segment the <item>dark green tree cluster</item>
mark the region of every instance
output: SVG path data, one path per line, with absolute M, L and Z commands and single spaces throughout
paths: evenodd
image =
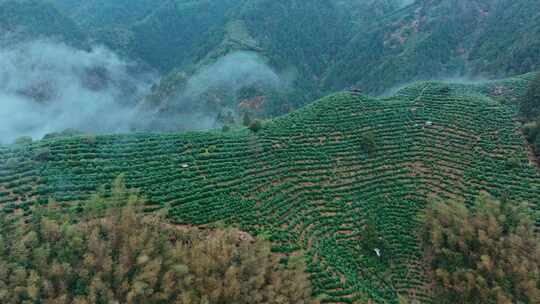
M 142 199 L 135 194 L 126 191 L 121 179 L 114 183 L 111 196 L 96 195 L 84 203 L 82 212 L 61 215 L 56 212 L 36 210 L 33 217 L 26 223 L 3 217 L 0 222 L 0 303 L 104 303 L 277 303 L 315 303 L 310 299 L 311 291 L 302 256 L 291 257 L 287 265 L 280 264 L 278 257 L 272 254 L 269 242 L 252 238 L 236 229 L 226 229 L 207 231 L 191 228 L 180 228 L 167 224 L 157 216 L 152 216 L 139 212 Z
M 525 118 L 532 119 L 537 118 L 540 114 L 540 72 L 530 84 L 525 97 L 521 105 L 521 112 Z
M 540 72 L 536 77 L 530 84 L 525 96 L 520 106 L 521 113 L 526 121 L 524 128 L 524 132 L 536 155 L 540 155 Z
M 525 213 L 526 207 L 506 202 L 500 202 L 487 195 L 481 195 L 475 204 L 473 210 L 469 209 L 462 202 L 434 203 L 429 206 L 423 217 L 424 222 L 422 234 L 427 256 L 431 263 L 433 275 L 436 282 L 435 297 L 438 303 L 473 303 L 477 304 L 488 303 L 506 304 L 515 303 L 540 303 L 540 240 L 534 231 L 534 224 L 530 216 Z
M 261 120 L 257 119 L 253 119 L 250 113 L 245 111 L 242 117 L 242 124 L 247 127 L 254 133 L 258 133 L 262 128 L 262 124 Z
M 374 132 L 370 130 L 361 134 L 361 143 L 360 143 L 362 151 L 369 154 L 373 152 L 376 148 L 376 136 Z

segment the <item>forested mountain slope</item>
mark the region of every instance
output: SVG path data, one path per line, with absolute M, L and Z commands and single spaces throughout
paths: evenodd
M 165 104 L 178 103 L 178 96 L 173 94 L 183 90 L 185 78 L 201 68 L 209 65 L 226 55 L 240 51 L 250 51 L 258 55 L 274 70 L 290 82 L 288 90 L 272 90 L 255 86 L 245 86 L 249 94 L 238 94 L 234 97 L 233 108 L 239 103 L 263 97 L 264 101 L 263 107 L 254 112 L 259 115 L 272 116 L 286 113 L 330 92 L 331 88 L 323 81 L 330 68 L 338 62 L 342 50 L 357 33 L 372 27 L 378 18 L 401 7 L 401 1 L 373 1 L 367 0 L 355 1 L 347 0 L 338 2 L 325 0 L 307 1 L 276 1 L 259 0 L 255 1 L 244 1 L 228 10 L 227 23 L 223 27 L 215 29 L 202 46 L 198 48 L 199 61 L 176 67 L 156 90 L 154 96 L 161 96 Z M 168 106 L 164 111 L 174 112 L 174 106 Z
M 461 77 L 470 78 L 488 78 L 501 77 L 533 71 L 539 67 L 540 59 L 535 41 L 539 41 L 538 23 L 540 4 L 534 1 L 456 0 L 449 1 L 429 0 L 409 1 L 405 7 L 394 1 L 278 1 L 259 0 L 246 2 L 229 11 L 227 25 L 225 31 L 217 30 L 199 51 L 199 59 L 189 69 L 187 64 L 178 71 L 183 73 L 208 64 L 225 54 L 240 50 L 254 51 L 267 59 L 269 66 L 279 72 L 294 72 L 293 90 L 276 97 L 264 90 L 248 97 L 265 96 L 269 100 L 263 112 L 267 115 L 274 115 L 286 112 L 332 91 L 355 86 L 371 94 L 380 94 L 395 86 L 417 80 L 442 79 Z M 244 39 L 231 39 L 238 31 L 247 33 Z
M 325 0 L 309 1 L 268 1 L 264 0 L 250 1 L 239 0 L 221 1 L 160 1 L 156 2 L 140 1 L 125 3 L 121 1 L 85 1 L 76 6 L 77 0 L 57 0 L 53 2 L 82 27 L 89 29 L 92 40 L 103 43 L 120 52 L 144 61 L 166 73 L 171 73 L 153 96 L 176 99 L 170 92 L 182 91 L 184 74 L 190 75 L 200 68 L 229 53 L 240 51 L 254 51 L 267 61 L 271 67 L 279 72 L 286 72 L 293 75 L 293 90 L 285 93 L 265 90 L 260 90 L 248 97 L 264 96 L 269 100 L 263 112 L 267 115 L 276 115 L 300 106 L 328 92 L 320 81 L 328 68 L 336 62 L 339 50 L 353 37 L 356 31 L 362 31 L 371 26 L 374 20 L 400 7 L 402 1 L 347 0 L 338 2 Z M 176 79 L 180 82 L 170 82 Z
M 385 99 L 376 99 L 347 92 L 331 95 L 288 115 L 265 122 L 257 133 L 247 129 L 176 134 L 139 134 L 60 138 L 0 148 L 0 205 L 3 212 L 29 213 L 31 207 L 53 199 L 53 204 L 67 208 L 74 207 L 71 202 L 84 198 L 119 174 L 125 174 L 126 186 L 139 189 L 149 200 L 148 211 L 164 208 L 173 223 L 189 225 L 206 225 L 221 222 L 236 225 L 253 234 L 270 236 L 276 253 L 287 254 L 299 250 L 304 250 L 315 295 L 324 296 L 326 302 L 341 303 L 372 300 L 376 303 L 398 303 L 398 294 L 425 303 L 437 303 L 431 296 L 431 284 L 426 275 L 427 264 L 419 247 L 419 240 L 413 232 L 418 226 L 418 214 L 430 200 L 447 198 L 471 205 L 481 192 L 509 200 L 530 202 L 535 210 L 540 210 L 540 175 L 528 158 L 528 150 L 515 118 L 518 104 L 533 74 L 506 80 L 470 85 L 423 82 L 412 85 Z M 382 257 L 377 257 L 375 249 L 382 250 Z
M 39 38 L 52 38 L 69 44 L 73 46 L 82 48 L 87 47 L 86 40 L 86 35 L 71 18 L 66 16 L 52 5 L 46 2 L 39 0 L 21 0 L 17 1 L 9 0 L 0 0 L 0 38 L 5 40 L 17 42 Z M 7 43 L 4 40 L 3 44 Z
M 527 72 L 538 68 L 540 63 L 537 44 L 539 32 L 540 4 L 536 1 L 476 0 L 418 0 L 411 5 L 384 17 L 368 30 L 359 31 L 349 44 L 338 56 L 338 63 L 332 66 L 326 78 L 326 85 L 337 88 L 352 84 L 356 84 L 373 93 L 380 93 L 396 84 L 419 79 L 450 78 L 464 76 L 473 77 L 477 76 L 496 77 Z
M 503 75 L 511 73 L 521 73 L 540 68 L 540 63 L 538 55 L 540 46 L 540 2 L 532 0 L 523 0 L 521 1 L 496 1 L 483 26 L 481 34 L 479 35 L 474 48 L 471 52 L 470 57 L 474 64 L 473 70 L 484 75 Z
M 218 92 L 210 90 L 198 98 L 209 104 L 214 116 L 231 108 L 235 112 L 251 111 L 260 116 L 271 117 L 288 112 L 334 91 L 355 86 L 372 95 L 383 93 L 394 87 L 418 80 L 443 79 L 459 77 L 472 78 L 499 78 L 533 71 L 539 67 L 539 2 L 531 0 L 412 0 L 344 0 L 280 1 L 258 0 L 164 0 L 159 1 L 91 0 L 3 0 L 0 7 L 0 12 L 11 17 L 2 19 L 4 32 L 11 32 L 13 28 L 21 28 L 40 36 L 64 36 L 69 40 L 95 45 L 104 44 L 115 51 L 136 61 L 145 63 L 163 74 L 162 82 L 156 86 L 150 97 L 142 101 L 144 108 L 173 115 L 189 111 L 189 107 L 183 107 L 182 92 L 190 78 L 228 55 L 247 51 L 255 54 L 273 71 L 287 81 L 286 89 L 277 89 L 251 83 L 244 85 L 241 90 L 226 88 Z M 256 109 L 237 106 L 258 101 L 263 104 Z
M 199 61 L 204 54 L 221 42 L 216 37 L 223 29 L 229 17 L 229 12 L 234 10 L 242 0 L 227 0 L 221 1 L 203 0 L 199 1 L 187 0 L 173 0 L 151 1 L 144 0 L 130 1 L 119 0 L 111 1 L 93 0 L 89 1 L 71 0 L 57 0 L 52 1 L 81 26 L 89 29 L 93 40 L 99 43 L 103 43 L 114 49 L 138 59 L 143 60 L 152 66 L 164 72 L 168 72 L 176 68 L 184 69 Z

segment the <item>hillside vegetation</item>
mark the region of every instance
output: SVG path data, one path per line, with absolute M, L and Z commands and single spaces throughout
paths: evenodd
M 126 187 L 139 189 L 147 198 L 146 211 L 162 209 L 175 224 L 206 226 L 216 223 L 234 225 L 254 235 L 269 237 L 275 253 L 286 255 L 303 250 L 315 297 L 322 296 L 323 302 L 342 303 L 362 302 L 397 303 L 399 296 L 426 304 L 432 302 L 431 281 L 428 275 L 429 264 L 422 253 L 419 237 L 413 232 L 419 227 L 418 213 L 433 199 L 449 199 L 472 207 L 479 194 L 485 192 L 508 201 L 529 202 L 534 210 L 540 210 L 540 174 L 529 159 L 530 154 L 515 118 L 518 112 L 518 104 L 534 75 L 525 76 L 474 85 L 421 82 L 410 86 L 385 99 L 372 99 L 352 91 L 333 94 L 289 115 L 264 122 L 257 132 L 247 129 L 176 134 L 138 134 L 99 136 L 78 136 L 52 139 L 0 148 L 0 207 L 7 214 L 31 214 L 31 206 L 46 204 L 52 198 L 59 207 L 68 207 L 82 200 L 120 174 L 125 174 Z M 540 227 L 540 218 L 535 218 L 536 225 Z
M 415 81 L 460 77 L 485 78 L 506 77 L 534 71 L 540 67 L 540 28 L 537 21 L 540 13 L 540 2 L 533 0 L 339 0 L 281 0 L 161 0 L 1 0 L 0 5 L 0 35 L 5 36 L 17 32 L 17 39 L 52 38 L 83 48 L 104 45 L 122 56 L 159 72 L 163 76 L 148 98 L 139 101 L 146 113 L 153 113 L 150 130 L 171 130 L 170 116 L 200 114 L 201 110 L 190 106 L 193 102 L 185 99 L 182 93 L 191 77 L 229 55 L 244 52 L 252 53 L 287 84 L 284 89 L 249 83 L 231 89 L 230 84 L 218 90 L 209 87 L 196 99 L 204 106 L 202 112 L 207 119 L 221 123 L 216 117 L 232 111 L 238 119 L 245 111 L 260 117 L 275 117 L 299 108 L 327 94 L 354 86 L 371 95 L 379 95 L 394 87 Z M 227 78 L 234 74 L 234 69 L 212 73 Z M 233 65 L 237 68 L 249 66 L 249 62 L 240 61 Z M 174 130 L 187 128 L 174 126 Z
M 439 303 L 536 303 L 540 301 L 540 287 L 538 283 L 540 276 L 540 239 L 534 229 L 534 224 L 531 220 L 528 206 L 507 201 L 498 201 L 484 194 L 478 198 L 473 208 L 469 208 L 457 201 L 431 203 L 422 218 L 424 223 L 423 240 L 433 268 L 433 276 L 437 283 L 435 289 L 436 298 Z
M 540 5 L 537 1 L 522 0 L 518 1 L 478 0 L 418 0 L 409 6 L 385 15 L 366 30 L 359 31 L 346 47 L 338 54 L 336 63 L 330 69 L 324 80 L 327 86 L 341 88 L 347 84 L 357 84 L 372 93 L 380 93 L 397 84 L 418 79 L 427 79 L 466 76 L 499 77 L 529 72 L 539 68 L 537 37 L 539 33 L 538 17 Z
M 26 224 L 23 220 L 15 222 L 0 213 L 0 301 L 6 304 L 29 303 L 73 303 L 77 304 L 114 303 L 178 304 L 211 303 L 288 303 L 293 304 L 312 303 L 309 282 L 304 271 L 304 263 L 301 256 L 295 256 L 280 265 L 280 259 L 271 253 L 270 243 L 266 240 L 252 238 L 236 229 L 217 229 L 204 231 L 196 228 L 177 229 L 173 226 L 167 225 L 156 215 L 145 216 L 138 211 L 144 200 L 135 193 L 126 190 L 120 177 L 114 182 L 111 198 L 98 193 L 66 214 L 65 210 L 43 209 L 36 210 Z
M 22 0 L 18 1 L 8 0 L 0 0 L 0 38 L 3 40 L 18 42 L 39 38 L 48 38 L 58 40 L 77 47 L 82 48 L 88 47 L 86 34 L 80 29 L 76 22 L 48 3 L 40 0 Z M 3 46 L 7 41 L 2 41 Z
M 540 157 L 540 74 L 538 74 L 535 79 L 531 82 L 525 95 L 522 102 L 520 104 L 520 112 L 525 124 L 523 129 L 528 141 L 537 158 Z

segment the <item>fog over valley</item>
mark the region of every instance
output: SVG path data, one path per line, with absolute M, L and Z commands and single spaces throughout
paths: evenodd
M 133 64 L 120 58 L 113 52 L 104 47 L 95 47 L 89 51 L 76 49 L 54 40 L 36 40 L 34 41 L 2 46 L 0 50 L 0 121 L 0 137 L 5 144 L 20 136 L 31 136 L 38 139 L 49 133 L 62 131 L 66 129 L 75 129 L 84 132 L 128 132 L 139 119 L 135 106 L 138 100 L 149 93 L 151 86 L 157 79 L 157 75 L 149 72 L 140 73 Z

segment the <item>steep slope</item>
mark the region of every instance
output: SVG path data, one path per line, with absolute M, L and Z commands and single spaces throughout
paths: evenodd
M 477 76 L 498 77 L 534 71 L 540 64 L 538 48 L 540 5 L 538 1 L 521 0 L 517 1 L 498 0 L 419 0 L 402 9 L 386 15 L 375 25 L 358 33 L 337 57 L 338 61 L 325 77 L 325 86 L 338 89 L 352 85 L 356 85 L 371 93 L 380 93 L 397 84 L 420 79 L 429 79 L 460 76 Z
M 540 2 L 532 0 L 521 0 L 519 1 L 496 1 L 491 11 L 488 15 L 481 33 L 475 45 L 470 54 L 470 60 L 474 62 L 474 72 L 486 75 L 500 75 L 517 74 L 540 69 L 540 38 Z
M 530 1 L 462 0 L 443 1 L 439 0 L 401 1 L 328 1 L 322 0 L 306 2 L 290 1 L 269 1 L 260 0 L 247 2 L 231 11 L 227 24 L 237 24 L 250 39 L 230 41 L 230 27 L 226 26 L 224 32 L 217 31 L 211 48 L 200 48 L 202 59 L 190 67 L 195 70 L 228 53 L 240 50 L 255 51 L 268 60 L 270 66 L 278 71 L 294 72 L 293 90 L 275 98 L 268 98 L 262 114 L 269 116 L 278 115 L 299 107 L 329 92 L 355 86 L 372 95 L 380 94 L 395 86 L 414 81 L 454 77 L 504 77 L 534 70 L 540 65 L 540 59 L 535 42 L 539 40 L 538 19 L 539 3 Z M 183 79 L 177 75 L 189 74 L 190 70 L 181 69 L 167 79 Z M 170 89 L 181 85 L 165 81 L 164 87 Z M 272 95 L 267 92 L 256 92 L 258 96 Z M 158 88 L 156 95 L 166 95 Z
M 127 185 L 141 190 L 151 203 L 147 210 L 166 208 L 172 222 L 188 225 L 205 225 L 221 222 L 237 225 L 251 233 L 270 236 L 276 253 L 285 254 L 298 250 L 305 251 L 315 293 L 325 297 L 325 302 L 338 303 L 373 300 L 377 303 L 397 303 L 398 293 L 423 303 L 431 303 L 430 284 L 425 274 L 425 263 L 413 230 L 417 227 L 417 214 L 428 200 L 450 198 L 470 204 L 481 191 L 516 201 L 528 201 L 539 211 L 540 174 L 528 160 L 524 140 L 514 119 L 517 101 L 523 94 L 531 75 L 501 81 L 474 85 L 450 85 L 433 82 L 419 83 L 404 89 L 388 99 L 374 99 L 347 92 L 331 95 L 289 115 L 266 122 L 262 130 L 255 134 L 247 130 L 175 134 L 140 134 L 53 139 L 20 146 L 0 148 L 0 200 L 3 212 L 30 212 L 30 207 L 54 199 L 53 205 L 73 207 L 70 202 L 84 197 L 119 174 L 125 174 Z M 374 248 L 382 249 L 382 258 L 377 257 Z
M 144 0 L 126 3 L 121 0 L 108 1 L 54 0 L 56 4 L 82 27 L 89 29 L 89 34 L 96 42 L 103 43 L 119 52 L 144 61 L 166 73 L 170 73 L 152 96 L 163 96 L 158 104 L 170 103 L 167 99 L 182 89 L 185 77 L 229 54 L 238 51 L 254 51 L 267 60 L 273 69 L 293 75 L 292 92 L 258 92 L 252 97 L 267 96 L 266 108 L 261 112 L 267 116 L 278 115 L 299 107 L 327 92 L 319 83 L 329 67 L 333 65 L 341 48 L 346 45 L 356 32 L 372 25 L 373 21 L 400 7 L 401 0 L 376 1 L 372 0 L 353 0 L 331 1 L 327 0 L 305 1 L 230 0 L 226 1 L 195 1 L 191 0 L 151 2 Z M 174 105 L 164 111 L 174 112 Z
M 301 69 L 305 66 L 318 71 L 331 57 L 329 52 L 335 51 L 340 42 L 346 42 L 354 32 L 353 28 L 369 25 L 372 21 L 388 12 L 400 7 L 401 0 L 343 0 L 339 1 L 319 0 L 307 2 L 292 0 L 278 2 L 263 0 L 248 1 L 244 0 L 229 0 L 225 1 L 205 0 L 152 1 L 146 0 L 127 1 L 123 0 L 106 1 L 102 0 L 48 0 L 53 3 L 80 25 L 89 31 L 96 40 L 118 46 L 119 41 L 114 41 L 114 36 L 120 40 L 129 38 L 134 45 L 125 46 L 136 52 L 139 47 L 160 47 L 179 55 L 191 55 L 202 49 L 207 52 L 211 52 L 226 34 L 224 31 L 226 22 L 243 21 L 248 22 L 248 29 L 259 42 L 269 47 L 265 53 L 275 59 L 277 67 L 292 64 Z M 169 65 L 161 61 L 170 60 L 165 56 L 158 58 L 148 58 L 147 54 L 137 53 L 154 66 L 166 71 L 185 66 Z M 282 56 L 291 54 L 317 56 L 307 52 L 319 44 L 318 52 L 323 61 L 311 60 L 301 65 L 297 61 L 298 57 L 290 58 Z M 190 62 L 195 65 L 200 58 L 186 57 L 182 63 Z
M 152 14 L 132 25 L 131 29 L 135 36 L 131 49 L 139 56 L 163 71 L 169 71 L 176 67 L 182 68 L 197 61 L 200 49 L 206 45 L 212 46 L 220 42 L 213 37 L 213 30 L 223 28 L 229 11 L 235 7 L 240 0 L 226 0 L 222 1 L 166 1 L 162 4 Z
M 280 70 L 293 67 L 298 71 L 298 86 L 307 86 L 306 89 L 316 90 L 318 86 L 317 79 L 321 77 L 326 67 L 332 64 L 341 46 L 350 39 L 352 24 L 351 18 L 335 1 L 319 0 L 307 2 L 303 1 L 289 1 L 279 2 L 266 0 L 250 1 L 245 4 L 238 18 L 244 21 L 251 34 L 271 60 L 271 64 Z
M 257 52 L 277 73 L 287 73 L 292 80 L 288 92 L 279 92 L 249 88 L 249 96 L 234 97 L 233 107 L 246 100 L 265 97 L 264 107 L 257 114 L 268 117 L 279 115 L 300 107 L 330 92 L 356 86 L 372 95 L 378 95 L 393 87 L 414 81 L 460 76 L 487 77 L 506 77 L 535 70 L 540 66 L 540 33 L 539 22 L 540 2 L 532 0 L 348 0 L 280 1 L 258 0 L 170 0 L 160 1 L 138 0 L 134 1 L 118 0 L 41 0 L 40 5 L 53 3 L 85 32 L 93 43 L 104 44 L 121 54 L 146 63 L 167 75 L 152 95 L 158 105 L 168 105 L 162 111 L 176 114 L 178 101 L 170 98 L 183 89 L 185 79 L 228 54 L 238 51 Z M 54 33 L 58 28 L 45 22 L 40 22 L 39 30 Z M 39 12 L 24 11 L 13 16 L 22 17 L 43 14 Z M 227 93 L 216 98 L 229 100 Z M 12 3 L 29 1 L 6 0 Z
M 368 91 L 378 93 L 401 82 L 406 82 L 418 79 L 430 79 L 452 75 L 458 75 L 466 73 L 465 57 L 467 50 L 471 48 L 469 40 L 474 38 L 477 31 L 485 16 L 481 13 L 488 10 L 490 1 L 473 0 L 431 1 L 421 0 L 381 20 L 378 25 L 357 35 L 339 56 L 339 62 L 335 65 L 327 76 L 327 85 L 337 87 L 349 84 L 358 84 Z
M 244 0 L 225 0 L 221 1 L 207 0 L 170 0 L 160 1 L 138 0 L 133 1 L 119 0 L 110 1 L 98 0 L 50 0 L 62 11 L 73 19 L 78 25 L 87 30 L 88 34 L 95 43 L 102 43 L 118 52 L 137 60 L 141 60 L 163 72 L 168 72 L 176 68 L 184 69 L 197 62 L 210 50 L 220 42 L 220 36 L 230 13 Z
M 0 38 L 5 39 L 11 39 L 17 42 L 21 42 L 21 40 L 27 40 L 39 38 L 52 38 L 69 44 L 76 47 L 86 47 L 86 36 L 80 29 L 75 22 L 61 14 L 52 4 L 38 0 L 2 0 L 0 3 Z
M 334 63 L 342 47 L 347 44 L 355 32 L 371 24 L 379 17 L 399 7 L 398 1 L 347 0 L 335 2 L 327 0 L 307 1 L 277 1 L 257 0 L 255 1 L 244 1 L 236 7 L 229 10 L 226 24 L 221 28 L 216 28 L 204 45 L 199 47 L 198 60 L 175 68 L 156 88 L 150 99 L 155 103 L 161 105 L 163 112 L 176 113 L 175 106 L 181 103 L 176 96 L 182 89 L 187 78 L 198 70 L 203 69 L 231 53 L 246 51 L 253 52 L 266 61 L 269 66 L 279 74 L 284 74 L 288 80 L 287 90 L 274 90 L 262 87 L 246 86 L 240 94 L 228 92 L 206 94 L 217 97 L 218 102 L 228 99 L 227 106 L 234 109 L 240 104 L 256 100 L 263 100 L 262 106 L 255 111 L 248 109 L 258 115 L 269 117 L 280 115 L 302 106 L 327 93 L 327 89 L 321 85 L 321 79 Z M 215 101 L 205 99 L 203 102 L 215 104 Z M 240 61 L 236 66 L 249 65 Z

